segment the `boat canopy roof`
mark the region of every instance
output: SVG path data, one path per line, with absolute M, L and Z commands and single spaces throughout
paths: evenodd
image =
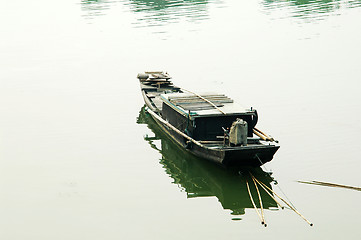
M 247 109 L 236 103 L 230 98 L 224 94 L 208 92 L 197 95 L 190 93 L 172 93 L 162 94 L 161 98 L 164 102 L 175 110 L 179 112 L 184 115 L 188 115 L 189 112 L 192 117 L 218 116 L 231 115 L 252 115 L 254 111 L 250 109 Z

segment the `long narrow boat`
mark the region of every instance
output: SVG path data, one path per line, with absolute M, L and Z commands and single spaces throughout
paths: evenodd
M 255 127 L 258 119 L 257 111 L 254 109 L 245 109 L 236 104 L 232 99 L 223 94 L 215 93 L 194 93 L 176 86 L 170 81 L 171 77 L 167 73 L 161 72 L 147 72 L 138 74 L 143 98 L 147 107 L 146 110 L 165 133 L 179 146 L 183 149 L 197 156 L 214 162 L 224 166 L 234 165 L 247 166 L 260 166 L 272 160 L 275 153 L 279 148 L 277 141 Z
M 257 196 L 257 191 L 253 184 L 253 180 L 248 172 L 250 173 L 272 190 L 271 182 L 275 181 L 269 173 L 265 172 L 259 167 L 255 168 L 251 167 L 225 169 L 217 166 L 185 152 L 180 150 L 176 143 L 175 145 L 146 111 L 143 106 L 139 113 L 137 120 L 137 124 L 146 124 L 153 134 L 144 136 L 144 140 L 148 142 L 150 146 L 156 150 L 162 155 L 160 163 L 170 177 L 174 179 L 173 183 L 181 187 L 182 191 L 186 194 L 187 198 L 208 197 L 216 197 L 221 204 L 223 208 L 231 210 L 231 214 L 235 220 L 241 215 L 245 214 L 245 210 L 254 208 L 247 190 L 246 181 L 251 183 L 250 189 L 252 196 Z M 260 190 L 263 209 L 277 209 L 277 203 L 265 191 Z M 256 201 L 257 208 L 261 208 L 259 201 Z

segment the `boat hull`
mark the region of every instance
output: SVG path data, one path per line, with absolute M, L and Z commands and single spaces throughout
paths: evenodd
M 263 165 L 263 164 L 272 160 L 274 155 L 279 148 L 279 146 L 271 145 L 244 146 L 234 147 L 227 147 L 227 146 L 220 148 L 204 147 L 194 144 L 190 142 L 181 135 L 164 124 L 156 118 L 151 115 L 152 119 L 157 123 L 161 130 L 165 132 L 168 137 L 182 149 L 196 156 L 213 162 L 220 165 L 225 166 L 231 166 L 235 165 L 240 166 L 250 166 L 257 167 Z
M 148 72 L 138 75 L 140 83 L 142 95 L 147 108 L 145 109 L 160 128 L 180 148 L 198 157 L 203 158 L 223 166 L 235 165 L 246 166 L 260 166 L 267 162 L 271 161 L 279 146 L 270 143 L 275 140 L 267 136 L 258 130 L 255 134 L 260 138 L 253 138 L 253 134 L 258 117 L 255 110 L 237 107 L 230 98 L 223 94 L 206 93 L 202 96 L 181 88 L 175 86 L 169 81 L 170 77 L 166 73 L 156 72 Z M 233 124 L 238 118 L 243 120 L 247 129 L 247 134 L 243 134 L 246 139 L 247 145 L 243 146 L 240 141 L 232 141 L 226 137 L 227 131 L 225 126 L 230 126 L 232 131 Z M 229 137 L 235 136 L 235 133 L 229 132 Z

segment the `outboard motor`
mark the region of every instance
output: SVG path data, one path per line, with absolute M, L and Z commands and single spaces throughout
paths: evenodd
M 233 122 L 231 127 L 229 131 L 229 140 L 230 144 L 237 145 L 243 145 L 243 146 L 247 145 L 247 139 L 248 127 L 247 122 L 242 119 L 237 118 L 236 121 Z

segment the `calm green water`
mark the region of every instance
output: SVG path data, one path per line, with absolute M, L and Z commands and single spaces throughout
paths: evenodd
M 360 191 L 301 184 L 296 180 L 315 180 L 361 187 L 360 154 L 361 112 L 360 107 L 361 1 L 237 1 L 233 0 L 151 1 L 142 0 L 122 1 L 53 1 L 49 0 L 27 1 L 3 1 L 0 11 L 1 40 L 0 45 L 0 194 L 0 238 L 8 240 L 41 239 L 241 239 L 320 239 L 359 238 Z M 255 175 L 268 185 L 272 180 L 263 171 L 272 171 L 278 185 L 270 184 L 277 193 L 286 195 L 302 214 L 315 224 L 311 227 L 292 211 L 278 209 L 274 201 L 263 192 L 267 229 L 262 226 L 247 194 L 246 181 L 250 181 L 246 171 L 225 170 L 182 153 L 158 131 L 142 112 L 143 102 L 135 74 L 145 70 L 164 70 L 169 72 L 176 84 L 194 91 L 222 91 L 245 106 L 257 108 L 260 118 L 258 127 L 280 140 L 281 147 L 274 159 L 262 169 L 253 170 Z M 251 186 L 252 195 L 257 196 L 255 188 Z

